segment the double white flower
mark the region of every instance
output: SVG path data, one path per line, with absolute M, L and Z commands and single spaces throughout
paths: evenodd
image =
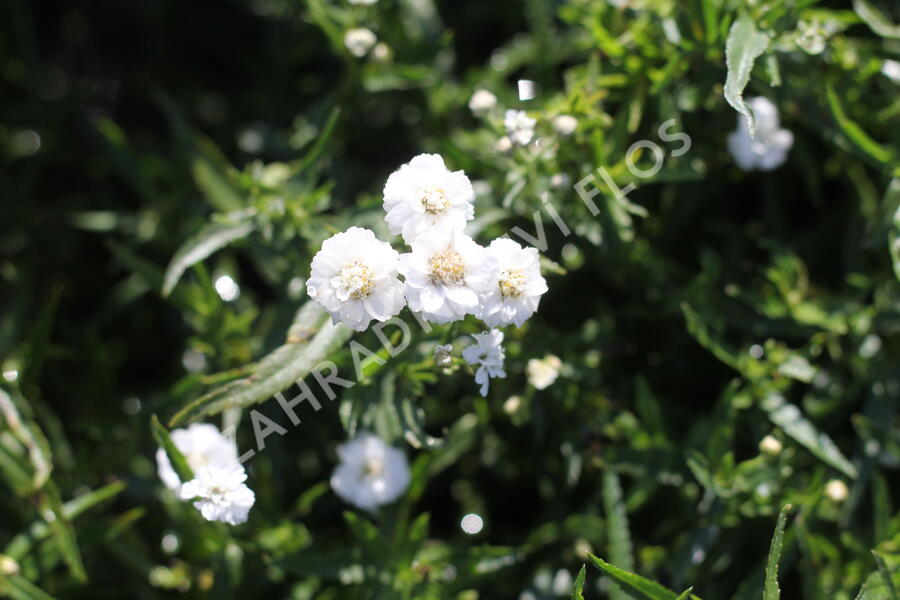
M 476 343 L 464 349 L 462 353 L 464 360 L 469 364 L 478 366 L 475 375 L 475 382 L 480 385 L 480 392 L 482 396 L 486 396 L 489 388 L 489 382 L 491 378 L 506 378 L 504 368 L 505 352 L 502 345 L 504 334 L 495 328 L 490 330 L 479 334 L 472 334 Z
M 793 144 L 793 135 L 791 131 L 781 128 L 778 109 L 772 102 L 763 97 L 756 97 L 747 101 L 753 111 L 756 121 L 756 130 L 755 137 L 751 136 L 746 119 L 739 117 L 737 129 L 728 136 L 728 148 L 740 168 L 748 172 L 755 169 L 766 171 L 773 170 L 785 162 L 787 154 Z
M 330 480 L 331 487 L 339 496 L 349 503 L 363 510 L 372 511 L 383 505 L 393 502 L 403 494 L 410 482 L 410 471 L 406 456 L 402 450 L 389 446 L 379 437 L 366 433 L 361 433 L 352 440 L 338 447 L 337 451 L 340 461 Z

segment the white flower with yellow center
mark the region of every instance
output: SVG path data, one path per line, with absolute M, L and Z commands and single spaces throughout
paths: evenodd
M 534 136 L 534 128 L 537 122 L 535 119 L 528 117 L 524 111 L 510 109 L 505 112 L 504 125 L 508 136 L 513 143 L 524 146 L 531 142 Z
M 490 327 L 503 326 L 512 323 L 519 327 L 538 310 L 540 297 L 548 290 L 546 282 L 540 272 L 540 263 L 538 251 L 534 248 L 524 248 L 509 238 L 498 238 L 493 241 L 487 249 L 487 253 L 496 261 L 497 267 L 492 282 L 474 315 Z
M 559 376 L 562 365 L 561 359 L 554 355 L 548 355 L 541 359 L 531 359 L 527 362 L 526 369 L 526 373 L 529 384 L 539 390 L 545 389 L 554 383 Z
M 372 320 L 385 321 L 399 313 L 405 304 L 403 283 L 397 278 L 398 253 L 387 243 L 377 239 L 371 230 L 352 226 L 347 231 L 337 234 L 326 240 L 312 261 L 310 277 L 306 283 L 309 296 L 330 313 L 334 322 L 342 322 L 359 332 L 365 330 Z
M 412 244 L 412 252 L 401 255 L 398 270 L 405 277 L 407 298 L 411 310 L 421 313 L 426 320 L 436 323 L 446 323 L 462 319 L 467 314 L 473 314 L 478 308 L 484 295 L 489 292 L 496 279 L 496 260 L 468 236 L 459 231 L 438 230 L 429 235 L 420 237 Z
M 728 147 L 735 161 L 742 170 L 749 171 L 756 169 L 766 171 L 773 170 L 785 162 L 787 154 L 793 143 L 793 133 L 781 128 L 778 109 L 771 101 L 762 97 L 756 97 L 748 101 L 756 120 L 756 136 L 751 137 L 746 118 L 739 117 L 737 129 L 728 136 Z
M 188 465 L 194 473 L 208 466 L 222 466 L 239 465 L 237 447 L 233 440 L 224 436 L 213 424 L 195 423 L 184 429 L 175 429 L 170 432 L 170 436 L 173 443 L 184 456 Z M 164 449 L 158 448 L 156 458 L 159 477 L 168 488 L 177 494 L 182 486 L 182 482 L 174 470 Z
M 238 463 L 231 466 L 207 466 L 195 472 L 195 478 L 181 486 L 180 497 L 184 500 L 194 500 L 194 505 L 201 513 L 204 518 L 210 521 L 220 521 L 234 526 L 247 521 L 249 511 L 255 502 L 255 494 L 245 484 L 247 476 L 244 470 Z
M 410 470 L 405 453 L 401 450 L 390 446 L 377 436 L 367 433 L 361 433 L 352 440 L 338 447 L 337 451 L 340 461 L 331 478 L 330 483 L 333 490 L 347 502 L 363 510 L 372 511 L 383 505 L 393 502 L 405 492 L 410 482 Z
M 438 155 L 420 154 L 389 176 L 383 191 L 383 205 L 391 234 L 401 234 L 406 243 L 411 245 L 419 236 L 440 229 L 463 230 L 467 221 L 474 219 L 474 190 L 469 180 L 461 170 L 452 172 L 447 169 L 442 158 Z
M 475 382 L 480 385 L 480 392 L 482 396 L 486 396 L 489 388 L 489 382 L 491 378 L 505 378 L 506 374 L 503 367 L 505 358 L 505 353 L 502 343 L 505 335 L 497 329 L 493 329 L 479 334 L 472 334 L 476 343 L 463 350 L 462 355 L 467 364 L 478 366 L 475 375 Z

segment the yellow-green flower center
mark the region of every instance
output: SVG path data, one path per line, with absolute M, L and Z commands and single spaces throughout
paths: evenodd
M 421 191 L 421 203 L 426 213 L 434 215 L 443 213 L 449 207 L 449 201 L 443 189 L 435 188 L 427 188 Z
M 451 248 L 448 248 L 433 255 L 429 261 L 428 266 L 430 278 L 433 284 L 438 285 L 463 285 L 465 282 L 465 264 L 460 254 Z
M 526 276 L 520 269 L 508 269 L 501 271 L 499 279 L 499 286 L 501 294 L 504 298 L 515 298 L 519 297 L 524 293 L 527 280 Z

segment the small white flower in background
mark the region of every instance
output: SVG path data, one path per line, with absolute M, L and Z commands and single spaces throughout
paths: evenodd
M 540 298 L 548 289 L 546 282 L 540 272 L 540 260 L 538 252 L 535 248 L 524 248 L 516 242 L 507 238 L 498 238 L 493 241 L 487 249 L 488 255 L 493 258 L 497 265 L 491 285 L 483 296 L 475 315 L 490 327 L 507 325 L 511 323 L 521 326 L 538 308 Z
M 578 120 L 574 117 L 570 115 L 563 115 L 559 115 L 552 120 L 552 126 L 555 131 L 561 135 L 566 136 L 571 135 L 577 129 Z
M 462 355 L 467 364 L 478 366 L 475 376 L 476 383 L 480 385 L 480 392 L 482 396 L 486 396 L 489 388 L 489 379 L 494 378 L 505 378 L 506 374 L 503 368 L 505 357 L 505 353 L 502 343 L 505 335 L 495 328 L 488 331 L 472 335 L 476 343 L 463 350 Z
M 353 5 L 371 5 L 375 4 L 378 0 L 348 0 L 349 3 Z
M 372 320 L 385 321 L 399 313 L 405 304 L 404 286 L 397 276 L 399 255 L 388 243 L 378 240 L 372 231 L 364 228 L 351 227 L 346 231 L 335 235 L 324 241 L 322 247 L 313 259 L 310 276 L 306 283 L 308 295 L 331 314 L 334 323 L 342 322 L 357 331 L 364 331 Z
M 412 252 L 401 255 L 398 270 L 405 277 L 407 297 L 410 309 L 421 313 L 426 320 L 436 323 L 446 323 L 462 319 L 467 314 L 474 314 L 484 297 L 496 283 L 496 260 L 469 237 L 460 231 L 437 230 L 432 234 L 418 237 L 412 244 Z
M 828 482 L 825 489 L 825 494 L 828 499 L 836 503 L 840 503 L 847 499 L 849 494 L 849 490 L 845 482 L 841 480 L 835 479 Z
M 771 435 L 767 435 L 759 442 L 759 448 L 762 453 L 771 456 L 776 456 L 782 451 L 783 447 L 782 443 L 776 438 Z
M 383 505 L 393 502 L 405 492 L 410 482 L 410 473 L 406 455 L 402 450 L 390 446 L 377 436 L 367 433 L 361 433 L 352 440 L 338 447 L 337 452 L 340 461 L 331 478 L 330 483 L 333 490 L 347 502 L 363 510 L 372 511 Z
M 548 355 L 542 359 L 530 359 L 526 366 L 526 371 L 528 382 L 534 387 L 539 390 L 545 389 L 554 383 L 559 376 L 562 365 L 561 359 L 554 355 Z
M 374 59 L 381 62 L 385 62 L 389 60 L 392 56 L 392 52 L 389 46 L 383 42 L 378 42 L 374 47 L 372 51 L 372 55 Z
M 392 234 L 401 234 L 405 242 L 411 245 L 420 235 L 440 229 L 463 230 L 467 221 L 474 219 L 474 189 L 462 170 L 452 172 L 447 169 L 441 156 L 434 154 L 420 154 L 390 175 L 385 185 L 383 207 L 387 214 L 385 219 Z
M 237 525 L 245 522 L 255 501 L 255 495 L 244 483 L 247 477 L 245 470 L 238 464 L 230 466 L 207 466 L 195 472 L 195 478 L 181 486 L 180 497 L 184 500 L 194 500 L 194 505 L 201 513 L 204 518 L 210 521 L 219 521 L 232 525 Z
M 494 150 L 499 153 L 507 153 L 513 148 L 513 144 L 511 139 L 507 136 L 503 136 L 498 139 L 494 146 Z
M 799 34 L 796 40 L 798 46 L 807 53 L 811 55 L 816 55 L 820 54 L 824 51 L 829 33 L 825 26 L 818 20 L 807 21 L 801 20 L 798 24 L 797 32 Z
M 895 83 L 900 83 L 900 62 L 892 60 L 885 60 L 882 64 L 881 73 L 887 77 Z
M 452 366 L 452 347 L 451 343 L 446 345 L 438 345 L 434 348 L 433 357 L 435 364 L 440 367 L 445 368 Z
M 766 98 L 756 97 L 748 101 L 756 120 L 756 136 L 751 138 L 747 122 L 743 117 L 739 117 L 737 128 L 728 138 L 728 147 L 738 166 L 745 171 L 757 169 L 765 171 L 774 169 L 785 162 L 787 153 L 793 145 L 793 133 L 780 127 L 778 108 Z
M 486 90 L 480 89 L 474 92 L 469 101 L 468 106 L 473 113 L 478 116 L 481 116 L 493 109 L 497 103 L 497 97 L 492 93 Z
M 569 187 L 572 182 L 572 178 L 564 173 L 554 173 L 552 177 L 550 177 L 550 187 L 558 189 L 563 188 Z
M 506 111 L 504 121 L 504 125 L 511 141 L 516 144 L 521 145 L 526 145 L 531 142 L 534 136 L 534 128 L 537 123 L 535 119 L 528 117 L 524 111 L 511 109 Z
M 235 442 L 225 436 L 213 424 L 195 423 L 184 429 L 175 429 L 170 432 L 170 436 L 173 443 L 184 456 L 188 465 L 195 474 L 204 467 L 211 466 L 225 467 L 239 465 L 237 448 Z M 156 459 L 159 476 L 167 488 L 178 494 L 182 486 L 182 482 L 174 470 L 164 448 L 158 448 L 156 455 Z
M 362 57 L 366 55 L 375 45 L 377 41 L 377 37 L 371 30 L 364 28 L 356 28 L 346 31 L 344 38 L 344 43 L 348 50 L 353 56 Z

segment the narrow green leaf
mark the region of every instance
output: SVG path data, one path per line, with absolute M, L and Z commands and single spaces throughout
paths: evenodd
M 186 269 L 203 260 L 218 250 L 237 240 L 244 238 L 255 230 L 255 224 L 247 216 L 236 222 L 218 222 L 209 224 L 187 240 L 174 255 L 166 271 L 162 289 L 162 296 L 169 295 Z
M 781 595 L 778 583 L 778 568 L 782 552 L 783 538 L 788 513 L 792 507 L 789 503 L 783 508 L 778 517 L 768 556 L 765 577 L 765 583 L 763 596 L 763 600 L 779 600 Z
M 726 43 L 726 62 L 727 72 L 724 93 L 727 102 L 736 110 L 747 119 L 748 124 L 751 135 L 755 135 L 755 118 L 750 107 L 743 99 L 743 93 L 749 81 L 756 59 L 767 50 L 769 43 L 768 35 L 758 30 L 754 21 L 748 13 L 742 13 L 731 27 Z
M 10 395 L 0 387 L 0 412 L 3 416 L 6 424 L 14 436 L 28 452 L 29 460 L 34 471 L 31 481 L 31 491 L 35 491 L 41 488 L 48 481 L 52 468 L 49 452 L 49 446 L 43 434 L 35 423 L 26 420 Z
M 694 587 L 690 587 L 679 595 L 677 599 L 678 600 L 690 600 L 693 588 Z
M 70 520 L 66 515 L 58 490 L 51 480 L 43 488 L 40 500 L 40 510 L 48 524 L 57 547 L 74 578 L 81 582 L 87 582 L 87 577 L 81 557 L 74 531 Z
M 873 550 L 872 554 L 875 560 L 877 568 L 883 580 L 888 592 L 888 596 L 889 600 L 900 600 L 900 597 L 895 586 L 890 572 L 886 564 L 884 559 L 877 551 Z
M 895 39 L 900 39 L 900 25 L 891 23 L 869 0 L 853 0 L 853 6 L 854 10 L 861 19 L 869 26 L 871 30 L 880 36 Z
M 185 457 L 172 440 L 168 430 L 162 425 L 156 415 L 152 415 L 151 420 L 151 426 L 152 434 L 158 446 L 164 449 L 174 470 L 182 482 L 187 482 L 194 479 L 194 474 Z
M 842 132 L 850 141 L 854 145 L 866 155 L 883 165 L 890 165 L 894 159 L 894 154 L 890 149 L 883 146 L 870 137 L 860 126 L 846 115 L 838 95 L 833 86 L 829 82 L 826 86 L 826 95 L 829 108 L 836 123 Z
M 603 472 L 603 495 L 604 507 L 607 518 L 610 560 L 620 568 L 627 571 L 635 570 L 632 555 L 632 544 L 626 511 L 622 498 L 622 491 L 617 474 L 609 469 Z M 624 600 L 626 593 L 617 586 L 613 586 L 610 590 L 609 596 L 611 600 Z
M 192 142 L 192 169 L 195 181 L 210 205 L 219 211 L 226 212 L 239 210 L 245 206 L 242 189 L 236 179 L 234 169 L 219 149 L 208 139 L 198 135 Z
M 571 600 L 584 600 L 583 592 L 583 588 L 585 580 L 586 574 L 586 566 L 582 565 L 575 580 L 571 596 Z
M 5 595 L 14 600 L 54 600 L 54 598 L 30 582 L 19 574 L 7 575 L 0 574 L 0 595 Z
M 760 405 L 768 414 L 771 421 L 782 429 L 790 437 L 805 447 L 814 455 L 827 464 L 838 470 L 849 478 L 856 479 L 858 472 L 856 468 L 841 452 L 831 438 L 817 429 L 810 421 L 805 418 L 799 408 L 785 401 L 782 396 L 773 394 L 763 400 Z
M 309 151 L 300 161 L 296 170 L 298 173 L 304 171 L 316 162 L 322 154 L 328 142 L 331 138 L 334 132 L 341 113 L 340 107 L 336 107 L 331 110 L 323 127 L 320 133 L 316 136 L 316 140 L 313 146 Z
M 594 566 L 611 578 L 626 592 L 633 598 L 640 600 L 677 600 L 677 594 L 657 583 L 612 565 L 589 553 L 589 558 Z

